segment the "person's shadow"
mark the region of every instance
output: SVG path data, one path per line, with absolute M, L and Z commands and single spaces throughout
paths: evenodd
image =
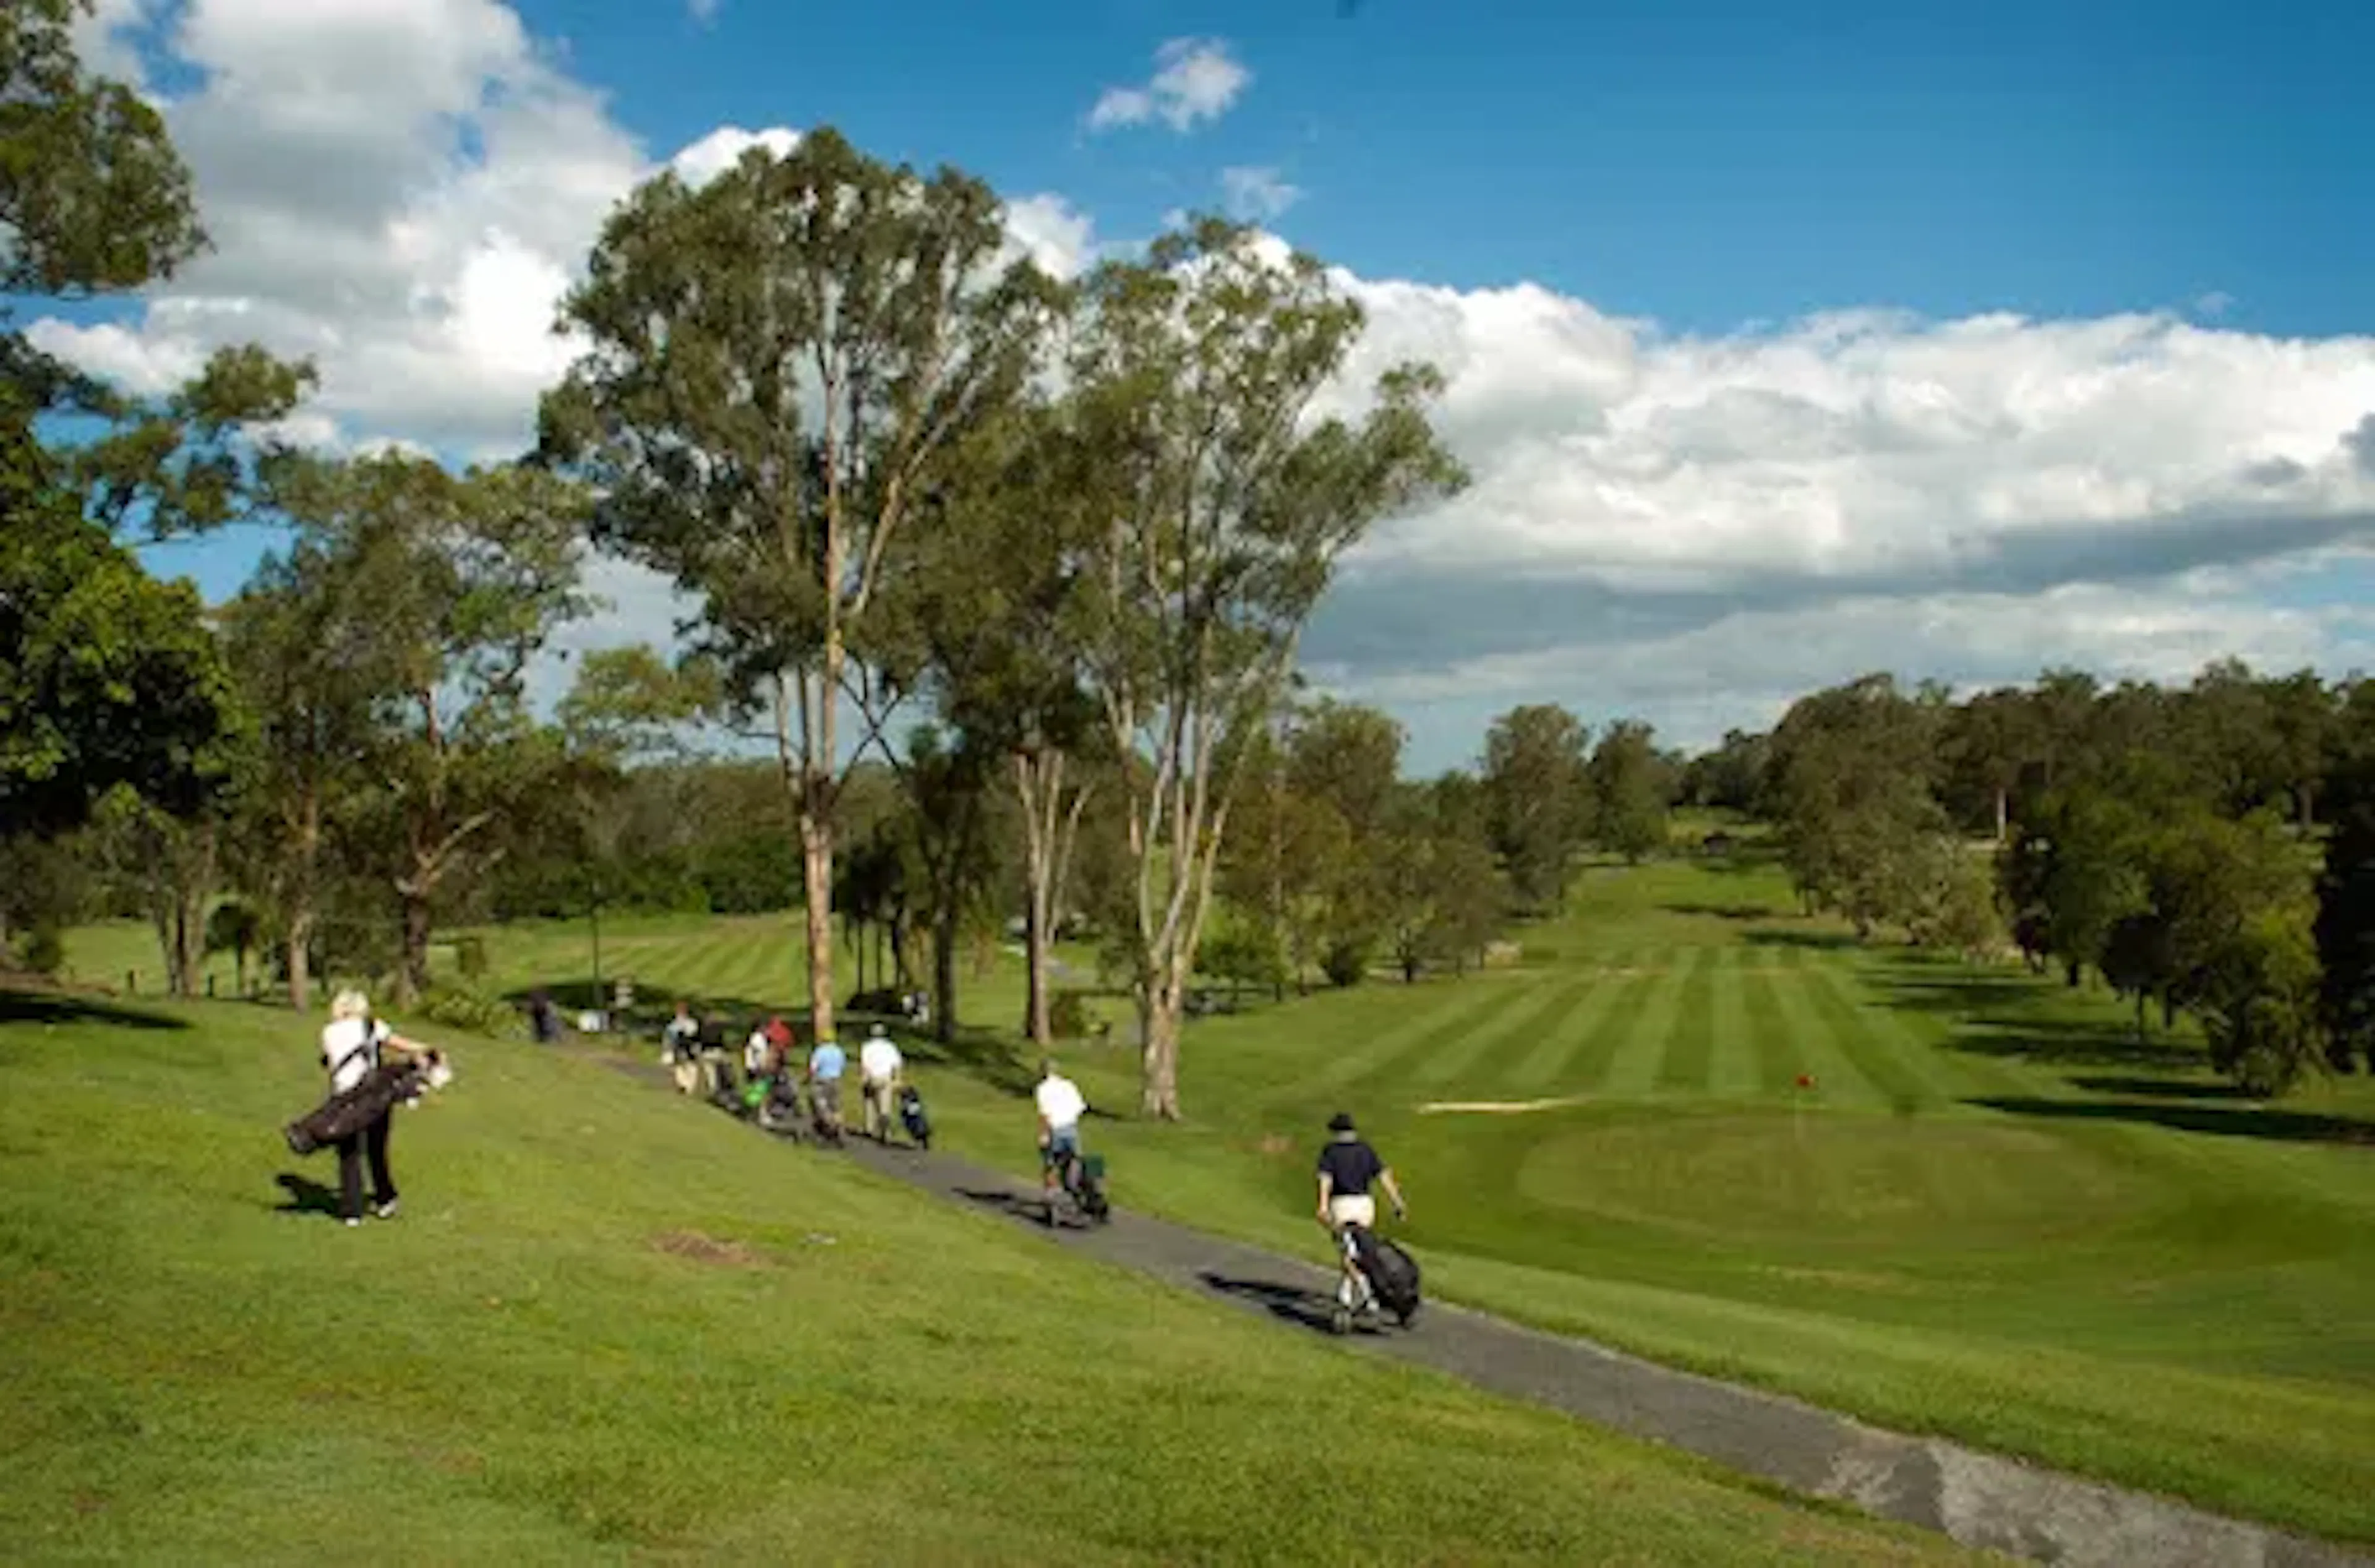
M 1212 1290 L 1259 1304 L 1279 1318 L 1318 1331 L 1330 1331 L 1335 1298 L 1331 1295 L 1274 1282 L 1234 1278 L 1208 1270 L 1199 1276 L 1203 1283 Z
M 276 1206 L 276 1211 L 289 1214 L 317 1213 L 336 1218 L 341 1213 L 338 1195 L 326 1185 L 296 1173 L 284 1172 L 275 1177 L 276 1184 L 287 1194 L 287 1201 Z

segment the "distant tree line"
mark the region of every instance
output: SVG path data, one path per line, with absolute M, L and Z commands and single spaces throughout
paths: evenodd
M 2090 973 L 2134 1003 L 2138 1031 L 2190 1013 L 2204 1031 L 2214 1064 L 2259 1093 L 2278 1093 L 2316 1064 L 2346 1070 L 2369 1063 L 2375 1010 L 2375 680 L 2325 681 L 2310 670 L 2273 678 L 2225 660 L 2180 689 L 2133 681 L 2108 687 L 2080 671 L 2050 670 L 2028 686 L 1982 691 L 1958 701 L 1935 684 L 1908 690 L 1878 674 L 1799 700 L 1769 734 L 1734 733 L 1684 769 L 1681 798 L 1767 819 L 1778 828 L 1784 860 L 1808 909 L 1837 912 L 1866 937 L 1894 927 L 1914 942 L 1979 954 L 2004 949 L 2077 984 Z

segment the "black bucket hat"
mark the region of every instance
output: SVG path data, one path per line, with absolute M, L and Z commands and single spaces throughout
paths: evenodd
M 1353 1131 L 1355 1127 L 1353 1117 L 1348 1112 L 1339 1112 L 1331 1117 L 1328 1125 L 1329 1130 L 1334 1133 L 1342 1133 Z

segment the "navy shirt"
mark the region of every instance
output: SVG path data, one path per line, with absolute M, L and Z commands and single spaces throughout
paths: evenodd
M 1321 1149 L 1316 1171 L 1329 1177 L 1332 1196 L 1363 1197 L 1385 1169 L 1384 1162 L 1365 1142 L 1356 1139 L 1331 1141 Z

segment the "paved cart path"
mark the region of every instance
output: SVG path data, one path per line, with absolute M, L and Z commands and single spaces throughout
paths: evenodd
M 1410 1329 L 1356 1333 L 1343 1342 L 1363 1351 L 1436 1369 L 1494 1393 L 1546 1406 L 1636 1437 L 1671 1445 L 1808 1495 L 1849 1503 L 1878 1515 L 1942 1532 L 1965 1545 L 2053 1563 L 2155 1568 L 2324 1568 L 2375 1561 L 2265 1527 L 1931 1438 L 1888 1432 L 1794 1399 L 1664 1367 L 1580 1338 L 1546 1333 L 1458 1306 L 1430 1302 Z M 1298 1330 L 1328 1335 L 1334 1276 L 1312 1261 L 1288 1257 L 1171 1222 L 1117 1210 L 1105 1227 L 1046 1226 L 1037 1186 L 945 1153 L 877 1145 L 853 1134 L 844 1152 L 868 1169 L 964 1205 L 1007 1216 L 1055 1244 L 1274 1318 Z M 616 1068 L 663 1084 L 668 1075 L 651 1063 L 603 1057 Z

